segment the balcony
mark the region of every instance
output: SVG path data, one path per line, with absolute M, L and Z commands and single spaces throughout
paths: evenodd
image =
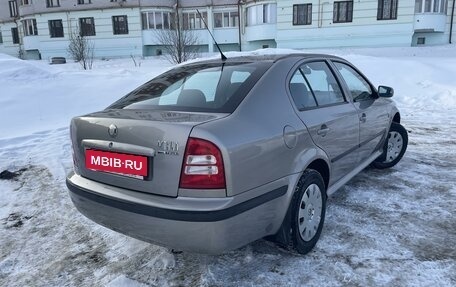
M 246 41 L 253 41 L 268 40 L 275 39 L 277 30 L 276 28 L 276 24 L 274 23 L 272 24 L 262 24 L 250 26 L 245 27 L 245 34 L 244 36 Z
M 23 44 L 24 50 L 36 50 L 40 49 L 40 41 L 38 36 L 27 36 L 23 37 Z
M 219 44 L 234 44 L 239 43 L 239 31 L 238 27 L 234 27 L 230 28 L 214 28 L 213 33 L 214 37 L 218 43 Z
M 414 31 L 417 32 L 443 32 L 445 31 L 446 21 L 446 16 L 445 14 L 433 13 L 416 13 L 414 19 Z
M 171 31 L 167 30 L 161 30 L 150 29 L 146 30 L 142 30 L 142 34 L 143 44 L 146 45 L 161 45 L 164 43 L 161 43 L 160 38 L 160 33 L 167 33 Z M 195 38 L 196 36 L 196 44 L 201 45 L 208 45 L 206 44 L 213 42 L 211 38 L 210 41 L 208 37 L 209 35 L 206 30 L 198 29 L 196 30 L 189 30 L 185 33 L 192 33 Z M 172 32 L 170 33 L 174 33 L 176 32 Z

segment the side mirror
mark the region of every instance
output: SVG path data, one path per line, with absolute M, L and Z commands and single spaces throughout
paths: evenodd
M 389 98 L 393 96 L 394 94 L 394 89 L 390 87 L 386 86 L 379 86 L 378 89 L 378 93 L 379 97 Z

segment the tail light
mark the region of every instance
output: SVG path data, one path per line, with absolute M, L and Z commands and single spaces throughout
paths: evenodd
M 225 189 L 226 187 L 224 167 L 221 153 L 218 147 L 212 143 L 208 141 L 196 138 L 189 138 L 185 152 L 179 187 L 189 189 Z

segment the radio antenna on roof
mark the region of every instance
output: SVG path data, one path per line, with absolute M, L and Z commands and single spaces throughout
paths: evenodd
M 221 49 L 218 44 L 213 35 L 208 27 L 207 23 L 206 22 L 202 16 L 198 9 L 196 10 L 200 18 L 203 22 L 205 26 L 205 27 L 209 33 L 213 40 L 220 54 L 222 61 L 225 61 L 227 58 L 223 53 Z

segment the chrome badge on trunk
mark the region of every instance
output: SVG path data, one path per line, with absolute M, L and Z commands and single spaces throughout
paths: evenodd
M 158 140 L 157 143 L 159 150 L 156 152 L 159 154 L 174 155 L 178 155 L 179 148 L 179 144 L 177 142 L 173 141 Z

